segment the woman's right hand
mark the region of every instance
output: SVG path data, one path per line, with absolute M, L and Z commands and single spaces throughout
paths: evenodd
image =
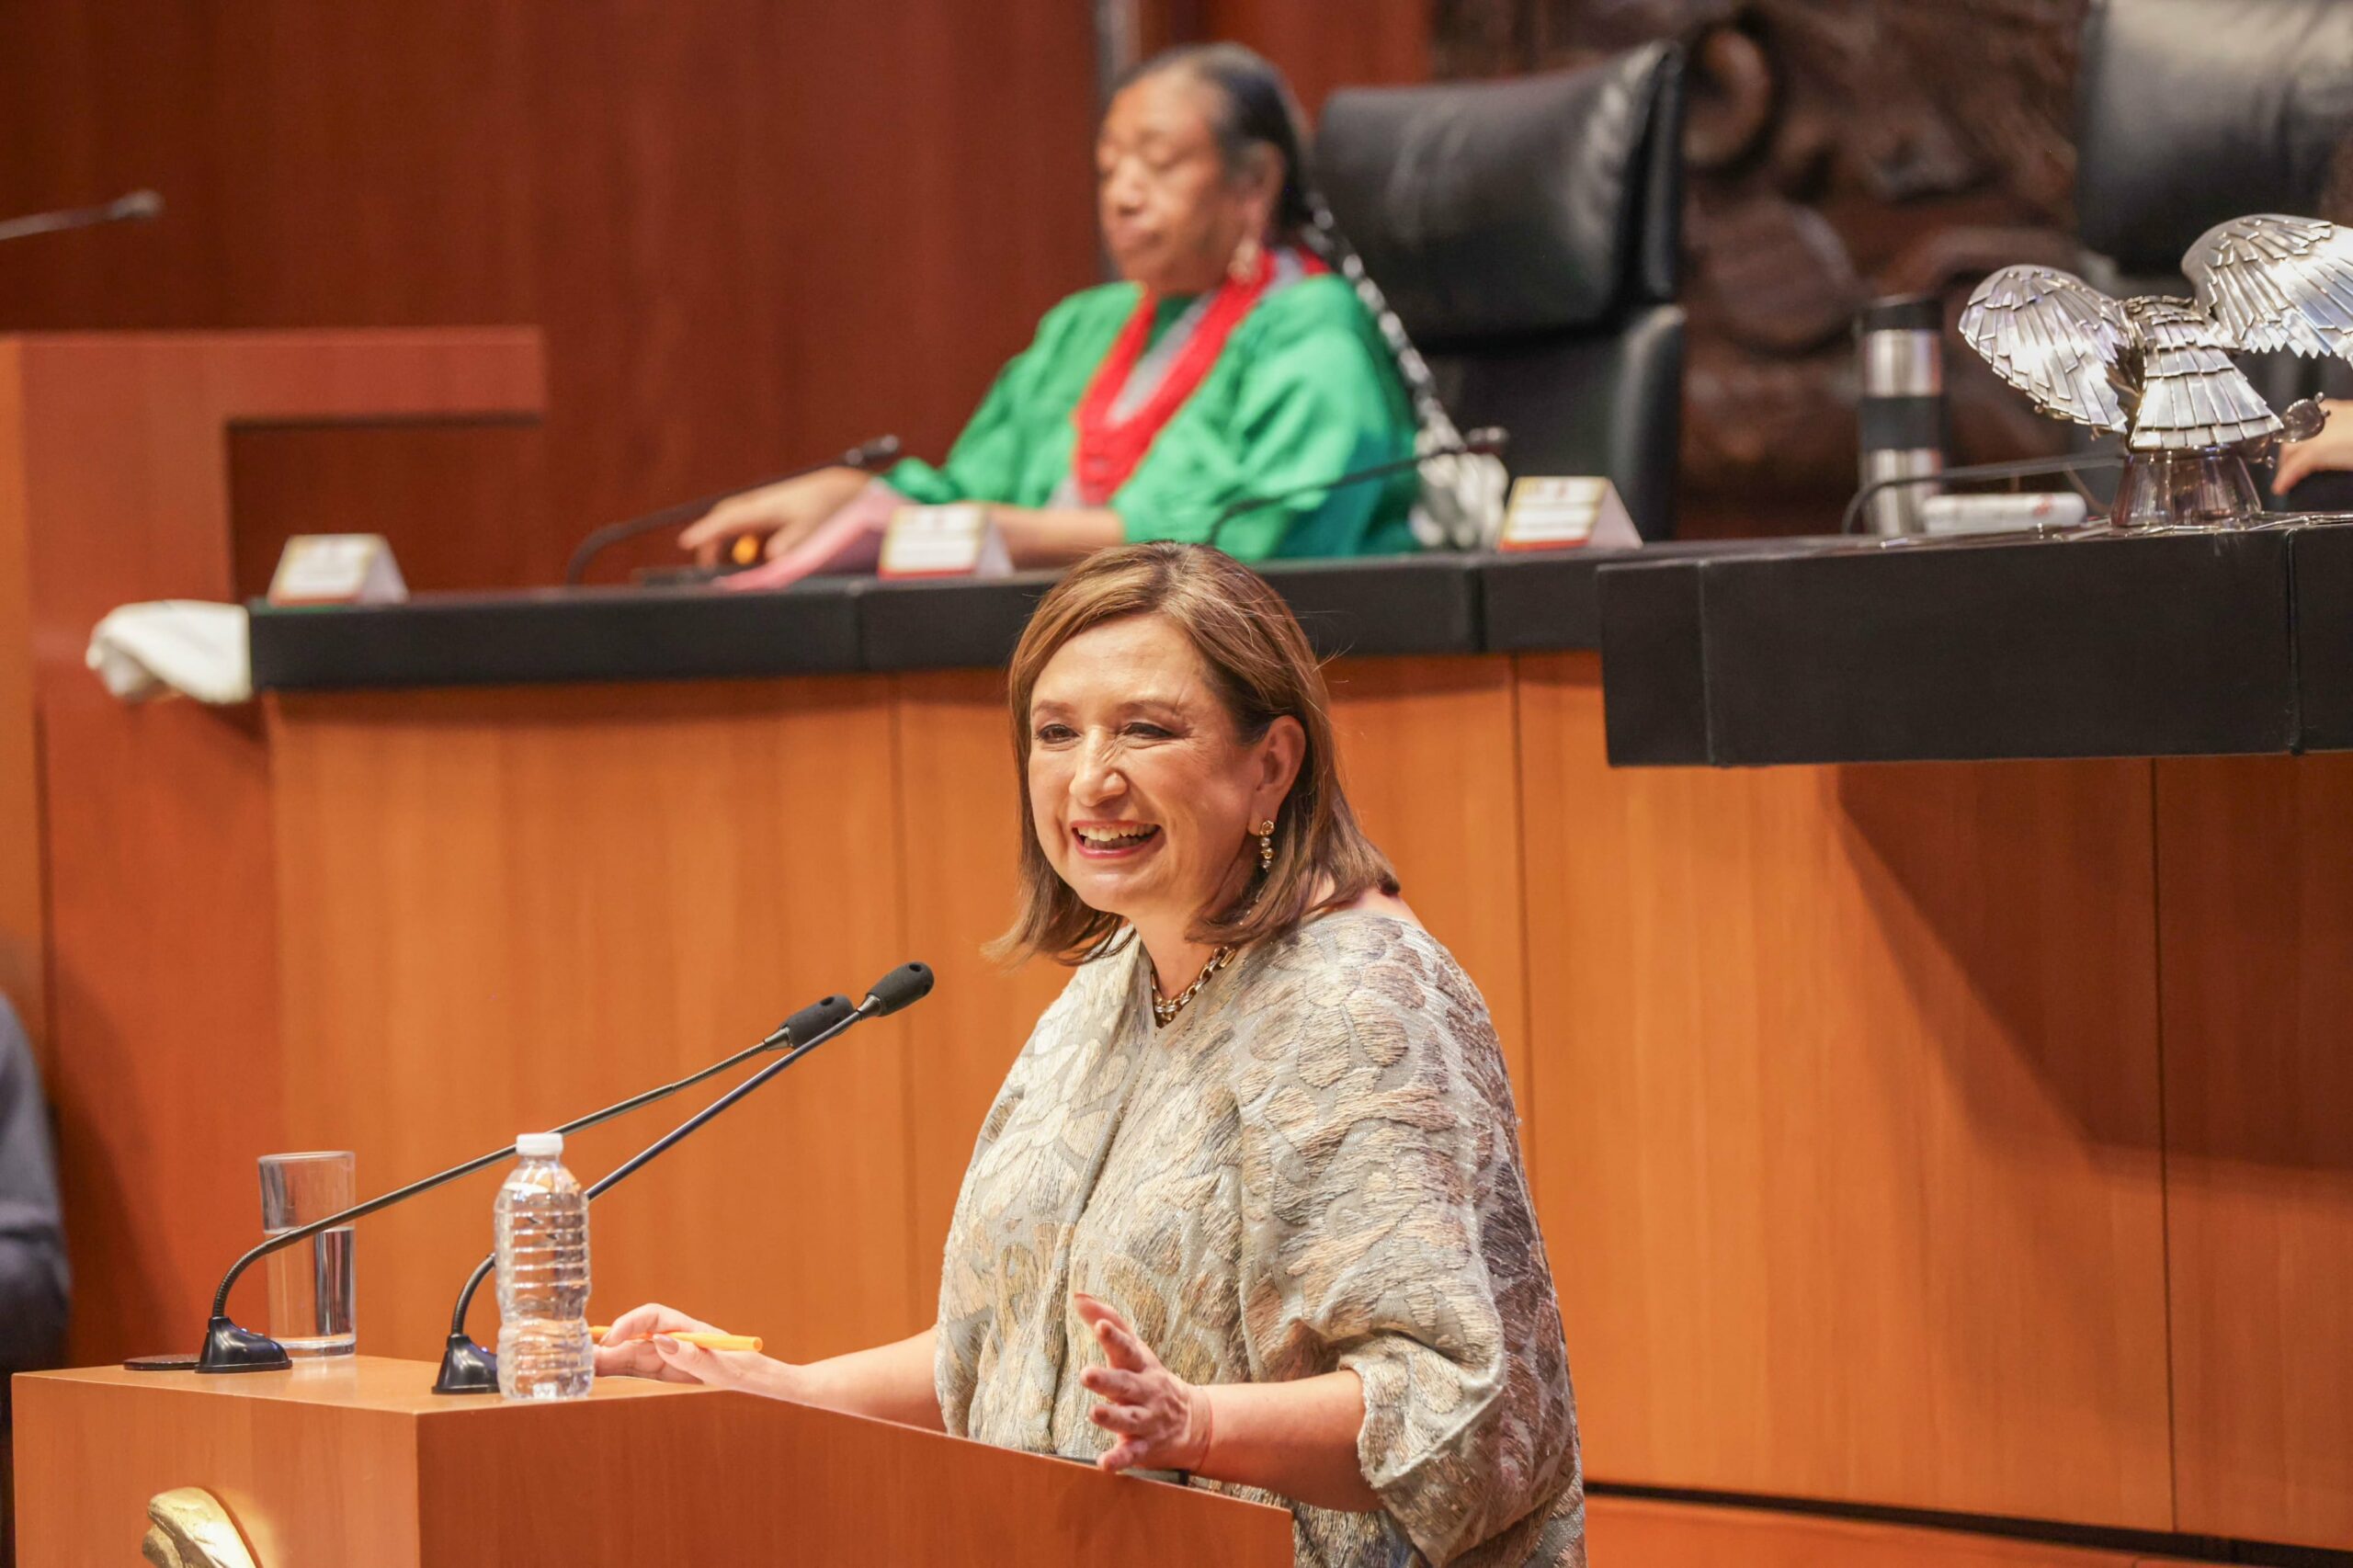
M 705 566 L 717 563 L 727 543 L 745 534 L 767 534 L 766 556 L 771 560 L 799 542 L 858 494 L 872 476 L 861 470 L 839 466 L 737 494 L 719 503 L 681 533 L 678 543 Z
M 596 1350 L 595 1371 L 597 1376 L 634 1376 L 676 1382 L 701 1383 L 783 1398 L 790 1367 L 756 1352 L 708 1350 L 668 1338 L 671 1334 L 688 1332 L 720 1334 L 727 1332 L 660 1303 L 648 1303 L 631 1310 L 616 1319 Z

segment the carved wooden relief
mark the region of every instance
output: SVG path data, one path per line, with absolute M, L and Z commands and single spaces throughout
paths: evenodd
M 1656 38 L 1679 38 L 1690 47 L 1685 296 L 1691 324 L 1683 439 L 1684 533 L 1821 531 L 1854 488 L 1857 464 L 1851 320 L 1863 301 L 1888 294 L 1944 291 L 1952 309 L 1987 269 L 2015 261 L 2074 266 L 2072 102 L 2076 45 L 2086 0 L 1437 0 L 1434 61 L 1440 76 L 1479 76 L 1572 65 Z M 1955 460 L 2056 449 L 2064 436 L 2002 388 L 1956 341 L 1946 356 Z

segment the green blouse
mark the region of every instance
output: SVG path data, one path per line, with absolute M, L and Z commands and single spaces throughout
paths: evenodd
M 1109 505 L 1121 517 L 1126 539 L 1206 541 L 1220 510 L 1240 498 L 1267 495 L 1412 455 L 1415 427 L 1409 402 L 1374 324 L 1345 280 L 1324 273 L 1292 282 L 1262 300 L 1236 328 L 1202 383 L 1170 419 Z M 1074 409 L 1139 299 L 1136 285 L 1120 283 L 1086 290 L 1060 302 L 1043 318 L 1032 345 L 1006 366 L 941 466 L 906 459 L 884 475 L 892 485 L 922 505 L 972 500 L 1034 507 L 1048 506 L 1071 472 Z M 1316 490 L 1237 516 L 1218 533 L 1220 546 L 1243 560 L 1397 553 L 1415 549 L 1407 520 L 1419 481 L 1410 469 L 1388 480 Z M 1154 336 L 1175 321 L 1189 301 L 1171 298 L 1160 307 Z

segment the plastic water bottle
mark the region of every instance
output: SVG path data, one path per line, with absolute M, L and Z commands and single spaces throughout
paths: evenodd
M 501 1316 L 497 1358 L 499 1391 L 506 1400 L 542 1400 L 586 1397 L 593 1382 L 594 1351 L 586 1319 L 590 1270 L 587 1200 L 581 1186 L 561 1163 L 562 1134 L 530 1132 L 516 1139 L 518 1162 L 496 1195 L 494 1213 L 498 1296 Z

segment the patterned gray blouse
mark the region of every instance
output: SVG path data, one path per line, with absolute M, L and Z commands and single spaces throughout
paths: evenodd
M 944 1258 L 935 1377 L 948 1431 L 1003 1446 L 1092 1458 L 1111 1447 L 1078 1375 L 1103 1356 L 1068 1303 L 1076 1289 L 1116 1307 L 1177 1376 L 1196 1383 L 1284 1381 L 1353 1367 L 1364 1383 L 1358 1460 L 1384 1511 L 1361 1515 L 1319 1509 L 1239 1486 L 1195 1483 L 1290 1508 L 1299 1564 L 1325 1568 L 1457 1562 L 1485 1567 L 1584 1564 L 1584 1507 L 1575 1416 L 1557 1303 L 1527 1190 L 1510 1090 L 1484 1002 L 1445 949 L 1417 926 L 1360 910 L 1326 915 L 1239 957 L 1165 1030 L 1150 1023 L 1149 971 L 1139 944 L 1083 966 L 1040 1021 L 985 1120 L 957 1207 Z

